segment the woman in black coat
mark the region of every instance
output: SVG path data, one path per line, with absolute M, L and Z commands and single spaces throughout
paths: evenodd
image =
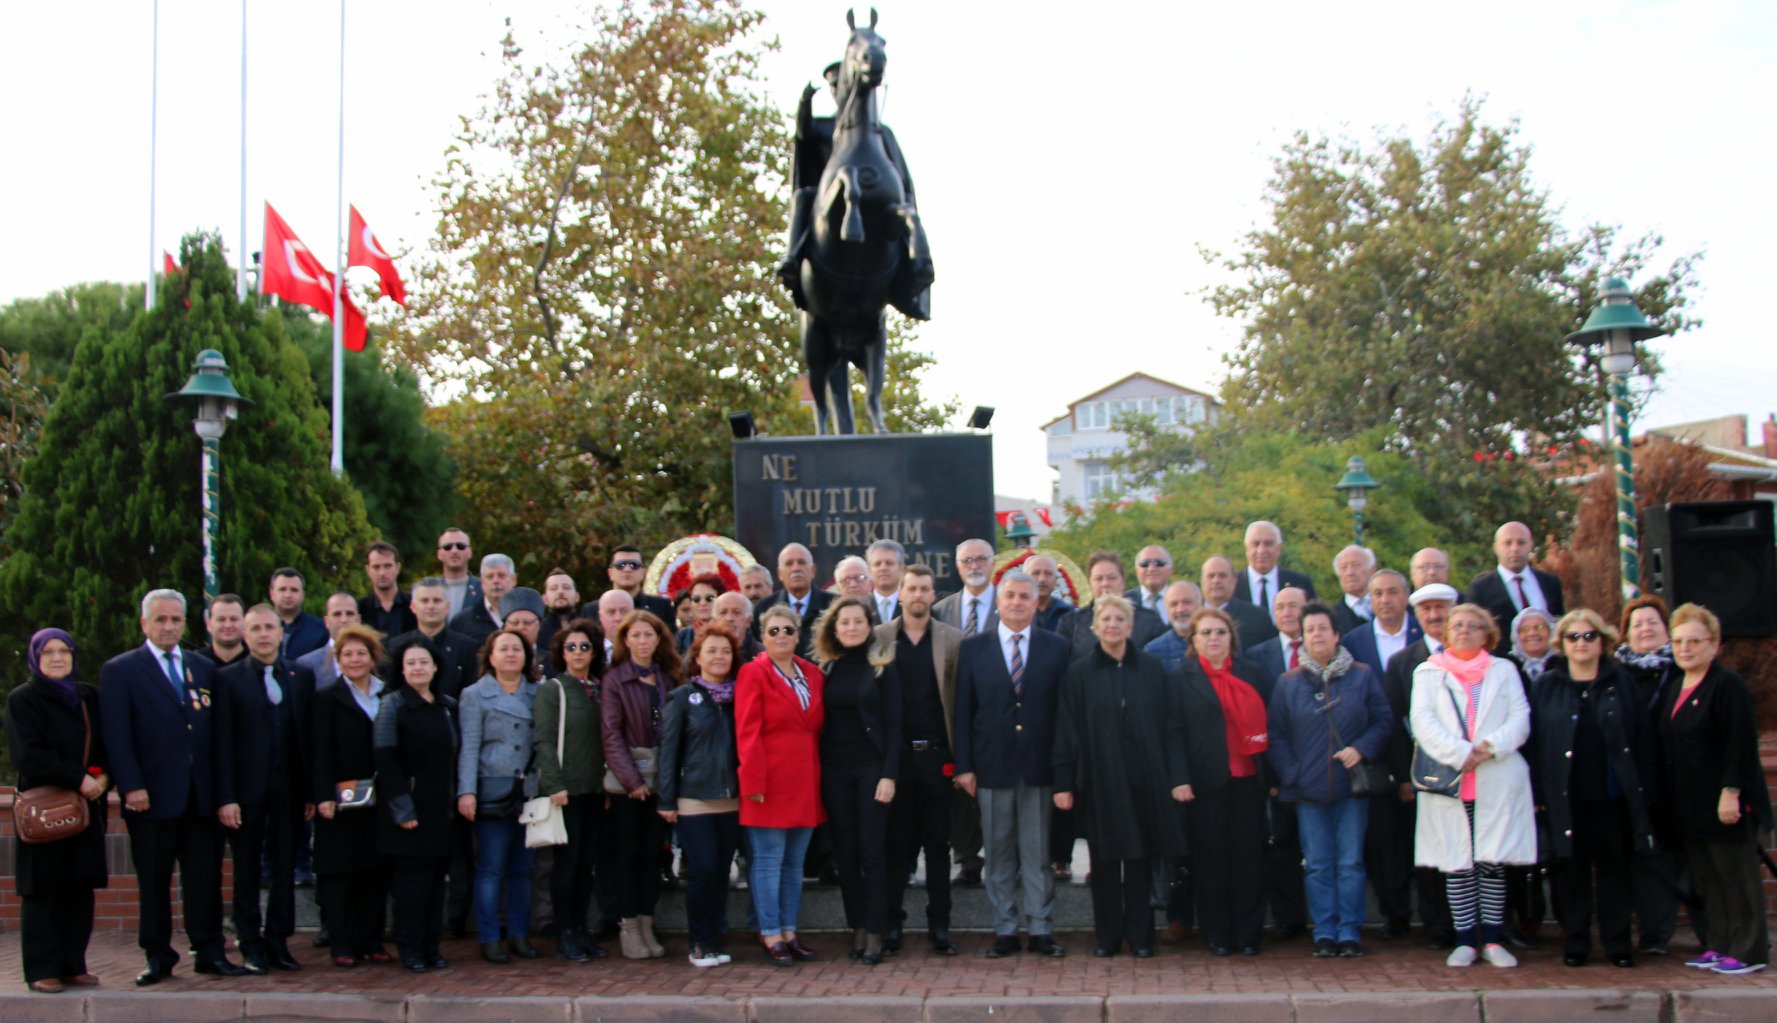
M 15 839 L 15 889 L 22 899 L 21 954 L 26 983 L 35 991 L 54 994 L 69 986 L 95 985 L 99 980 L 87 972 L 86 952 L 94 922 L 94 889 L 108 886 L 104 839 L 108 811 L 104 799 L 108 784 L 95 687 L 75 681 L 74 639 L 61 629 L 48 628 L 32 635 L 26 656 L 32 678 L 9 693 L 6 706 L 6 728 L 18 792 L 45 785 L 77 791 L 89 801 L 89 824 L 84 830 L 44 844 L 26 844 Z
M 820 736 L 821 792 L 839 875 L 847 924 L 853 930 L 852 957 L 874 967 L 883 957 L 882 936 L 888 924 L 888 813 L 895 794 L 902 744 L 902 697 L 892 649 L 883 649 L 874 641 L 867 602 L 855 596 L 835 600 L 815 623 L 814 652 L 824 676 L 825 719 Z
M 1185 815 L 1198 927 L 1213 955 L 1258 955 L 1264 919 L 1267 782 L 1265 761 L 1268 689 L 1262 671 L 1234 657 L 1239 647 L 1235 623 L 1225 611 L 1205 608 L 1194 614 L 1189 625 L 1190 649 L 1177 673 L 1167 679 L 1174 685 L 1187 734 L 1184 750 L 1189 771 L 1191 796 Z
M 1530 689 L 1531 733 L 1525 752 L 1530 763 L 1536 805 L 1544 812 L 1547 837 L 1541 858 L 1552 861 L 1556 905 L 1564 933 L 1564 962 L 1571 967 L 1584 966 L 1590 951 L 1592 918 L 1596 913 L 1601 944 L 1611 962 L 1620 967 L 1633 966 L 1630 920 L 1633 856 L 1650 852 L 1655 844 L 1651 817 L 1652 739 L 1636 687 L 1621 666 L 1607 654 L 1617 640 L 1614 631 L 1593 610 L 1579 608 L 1566 614 L 1554 629 L 1558 652 Z
M 442 935 L 447 870 L 455 837 L 455 779 L 459 738 L 455 699 L 432 691 L 441 656 L 432 642 L 420 634 L 392 654 L 402 683 L 382 697 L 374 728 L 379 852 L 392 859 L 393 932 L 402 963 L 412 973 L 448 967 L 439 947 Z
M 384 656 L 379 632 L 367 626 L 349 625 L 335 636 L 333 654 L 341 671 L 338 680 L 314 693 L 312 709 L 313 757 L 312 783 L 317 812 L 313 855 L 319 895 L 332 941 L 333 965 L 348 968 L 367 962 L 389 962 L 381 941 L 383 907 L 386 899 L 385 862 L 377 847 L 377 815 L 373 805 L 342 805 L 342 796 L 375 777 L 374 726 L 382 684 L 371 672 Z
M 1758 732 L 1751 693 L 1743 679 L 1715 659 L 1720 647 L 1720 624 L 1716 616 L 1701 606 L 1686 603 L 1672 612 L 1670 629 L 1675 662 L 1682 675 L 1667 687 L 1655 719 L 1675 823 L 1697 891 L 1708 914 L 1708 950 L 1687 965 L 1729 975 L 1757 972 L 1767 965 L 1769 945 L 1758 858 L 1760 831 L 1771 826 L 1771 807 L 1758 751 Z
M 1055 776 L 1053 802 L 1061 810 L 1078 809 L 1077 823 L 1088 840 L 1097 957 L 1115 956 L 1126 939 L 1139 959 L 1153 955 L 1152 859 L 1185 854 L 1186 839 L 1176 804 L 1192 799 L 1184 722 L 1170 690 L 1160 661 L 1129 642 L 1134 609 L 1128 600 L 1116 594 L 1096 598 L 1091 611 L 1098 644 L 1071 665 L 1062 686 L 1052 760 Z

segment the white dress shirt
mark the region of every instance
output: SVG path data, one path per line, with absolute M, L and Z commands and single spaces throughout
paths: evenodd
M 1524 594 L 1532 606 L 1546 611 L 1550 608 L 1535 575 L 1528 565 L 1521 572 L 1515 573 L 1503 566 L 1498 566 L 1497 571 L 1515 608 L 1520 611 L 1524 610 L 1524 605 L 1519 596 L 1518 587 L 1514 580 L 1521 576 Z
M 1386 666 L 1393 655 L 1402 650 L 1408 643 L 1409 628 L 1407 619 L 1404 615 L 1398 632 L 1392 634 L 1388 633 L 1379 619 L 1371 620 L 1372 630 L 1378 653 L 1378 663 Z
M 987 626 L 989 617 L 994 608 L 995 586 L 991 583 L 979 594 L 974 594 L 965 589 L 960 592 L 958 627 L 966 629 L 969 620 L 971 604 L 977 604 L 977 629 L 982 630 Z
M 1374 616 L 1369 604 L 1367 596 L 1354 596 L 1347 593 L 1344 597 L 1344 602 L 1361 621 L 1371 621 Z
M 1017 633 L 1002 622 L 997 627 L 998 636 L 1002 649 L 1002 653 L 1009 675 L 1012 670 L 1013 635 L 1020 637 L 1019 644 L 1020 656 L 1027 666 L 1029 662 L 1030 634 L 1034 624 Z
M 1275 624 L 1274 602 L 1279 590 L 1278 568 L 1274 566 L 1268 573 L 1257 573 L 1249 567 L 1245 570 L 1249 584 L 1249 599 L 1260 607 Z M 1264 581 L 1264 595 L 1261 602 L 1261 580 Z

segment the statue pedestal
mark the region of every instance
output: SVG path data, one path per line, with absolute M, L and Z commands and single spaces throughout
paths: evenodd
M 884 434 L 781 438 L 763 437 L 733 443 L 735 538 L 773 571 L 778 550 L 794 541 L 809 547 L 816 564 L 818 585 L 827 585 L 840 558 L 850 555 L 864 556 L 869 544 L 880 539 L 894 539 L 906 549 L 908 563 L 922 563 L 932 569 L 940 594 L 960 587 L 953 555 L 957 544 L 974 536 L 992 541 L 995 527 L 991 435 L 969 434 Z

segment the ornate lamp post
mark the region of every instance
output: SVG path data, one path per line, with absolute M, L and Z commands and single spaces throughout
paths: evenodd
M 1030 547 L 1036 535 L 1025 514 L 1021 511 L 1011 513 L 1005 531 L 1005 536 L 1016 548 L 1026 548 Z
M 1348 460 L 1346 474 L 1333 486 L 1335 490 L 1343 494 L 1353 514 L 1354 543 L 1363 546 L 1363 512 L 1368 503 L 1368 491 L 1381 487 L 1381 483 L 1368 474 L 1364 459 L 1360 456 L 1353 456 Z
M 199 353 L 194 364 L 194 372 L 183 389 L 166 396 L 168 400 L 195 400 L 197 408 L 193 426 L 202 443 L 201 485 L 202 531 L 202 559 L 204 575 L 205 609 L 209 607 L 219 592 L 216 568 L 215 539 L 219 518 L 219 443 L 229 420 L 234 419 L 241 404 L 253 404 L 237 392 L 227 374 L 227 364 L 220 352 L 207 348 Z
M 1621 582 L 1621 591 L 1625 602 L 1639 596 L 1639 554 L 1629 422 L 1628 375 L 1637 368 L 1636 343 L 1666 334 L 1639 311 L 1625 279 L 1612 277 L 1605 282 L 1601 303 L 1593 310 L 1582 329 L 1566 336 L 1566 342 L 1582 349 L 1602 348 L 1598 363 L 1606 373 L 1609 398 L 1605 423 L 1607 436 L 1614 446 Z

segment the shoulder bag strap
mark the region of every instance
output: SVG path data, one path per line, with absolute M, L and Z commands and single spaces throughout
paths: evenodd
M 565 722 L 567 706 L 566 689 L 565 684 L 558 681 L 560 700 L 560 709 L 558 719 L 558 740 L 557 744 L 558 760 L 558 767 L 562 765 L 564 760 Z
M 89 713 L 86 706 L 86 702 L 82 699 L 80 704 L 85 730 L 82 758 L 82 764 L 83 774 L 90 765 L 90 753 L 92 732 Z
M 1467 741 L 1472 741 L 1471 728 L 1462 709 L 1461 703 L 1457 700 L 1455 695 L 1448 685 L 1444 685 L 1445 691 L 1452 703 L 1457 715 L 1457 719 L 1463 730 L 1463 738 Z M 1453 677 L 1448 670 L 1445 670 L 1446 679 L 1452 679 Z

